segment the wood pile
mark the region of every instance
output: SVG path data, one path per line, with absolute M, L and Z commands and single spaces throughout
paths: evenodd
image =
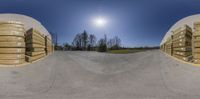
M 26 43 L 26 61 L 31 62 L 32 62 L 44 57 L 45 55 L 45 36 L 43 34 L 36 30 L 32 28 L 28 30 L 25 35 L 26 37 L 25 41 Z
M 25 36 L 24 37 L 25 32 L 24 25 L 23 23 L 17 22 L 11 21 L 13 22 L 0 22 L 0 64 L 7 65 L 16 65 L 21 64 L 25 62 L 25 44 L 24 40 Z
M 186 61 L 190 61 L 192 58 L 192 29 L 187 25 L 185 25 L 173 31 L 173 56 L 179 59 Z

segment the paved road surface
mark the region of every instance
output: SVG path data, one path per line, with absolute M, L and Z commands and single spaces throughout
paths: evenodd
M 56 52 L 43 60 L 24 67 L 16 68 L 0 68 L 0 99 L 199 99 L 200 95 L 200 67 L 196 67 L 181 63 L 168 57 L 158 50 L 150 51 L 129 54 L 109 54 L 94 52 Z

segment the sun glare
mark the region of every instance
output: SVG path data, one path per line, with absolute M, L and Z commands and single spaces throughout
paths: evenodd
M 101 27 L 105 26 L 107 22 L 105 18 L 99 17 L 94 20 L 94 24 L 99 27 Z

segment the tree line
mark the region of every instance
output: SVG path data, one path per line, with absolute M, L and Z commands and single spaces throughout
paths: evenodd
M 121 47 L 121 39 L 117 36 L 116 36 L 112 38 L 108 39 L 106 35 L 104 35 L 104 37 L 99 39 L 98 41 L 97 38 L 94 34 L 90 34 L 85 30 L 81 33 L 76 34 L 71 44 L 66 43 L 63 45 L 63 49 L 61 46 L 57 46 L 58 50 L 60 49 L 61 50 L 68 50 L 77 51 L 75 50 L 80 51 L 94 51 L 105 52 L 109 49 L 120 49 Z
M 104 35 L 104 37 L 99 39 L 98 41 L 96 37 L 94 34 L 90 34 L 85 30 L 81 33 L 79 33 L 75 35 L 71 44 L 67 43 L 63 44 L 64 45 L 59 45 L 57 42 L 57 35 L 54 37 L 52 38 L 54 38 L 56 42 L 54 42 L 55 46 L 55 50 L 61 50 L 78 51 L 94 51 L 105 52 L 109 50 L 113 50 L 126 49 L 158 49 L 159 47 L 160 46 L 151 47 L 145 46 L 147 47 L 136 47 L 132 48 L 128 47 L 122 47 L 121 43 L 121 39 L 117 36 L 115 36 L 112 38 L 110 38 L 108 39 L 107 35 Z

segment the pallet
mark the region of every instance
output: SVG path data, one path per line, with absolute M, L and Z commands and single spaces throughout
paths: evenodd
M 173 51 L 173 54 L 180 55 L 184 57 L 186 57 L 192 55 L 192 52 L 190 51 L 185 52 L 183 51 Z
M 3 65 L 17 65 L 25 63 L 25 59 L 18 59 L 16 60 L 0 60 L 0 64 Z
M 187 62 L 192 60 L 192 56 L 188 56 L 186 57 L 179 55 L 174 54 L 172 55 L 178 59 L 185 61 L 187 61 Z

